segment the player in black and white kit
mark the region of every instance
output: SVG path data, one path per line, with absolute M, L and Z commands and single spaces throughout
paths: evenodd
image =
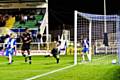
M 31 64 L 31 59 L 32 61 L 30 53 L 30 44 L 32 40 L 31 35 L 28 28 L 26 28 L 25 31 L 21 37 L 22 39 L 22 49 L 21 47 L 22 54 L 25 58 L 25 62 L 27 62 L 27 58 L 29 58 L 29 64 Z M 23 53 L 26 51 L 27 51 L 28 55 L 28 56 Z
M 56 47 L 52 49 L 51 53 L 52 53 L 53 56 L 56 60 L 57 65 L 58 64 L 60 59 L 59 60 L 60 56 L 60 52 L 61 46 L 61 41 L 58 41 Z

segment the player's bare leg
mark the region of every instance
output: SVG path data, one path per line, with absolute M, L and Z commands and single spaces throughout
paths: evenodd
M 85 59 L 85 54 L 82 52 L 81 56 L 82 54 L 82 60 L 84 63 Z
M 89 61 L 91 61 L 89 53 L 87 52 L 86 54 Z
M 10 65 L 12 62 L 12 55 L 10 53 L 8 57 L 9 63 Z

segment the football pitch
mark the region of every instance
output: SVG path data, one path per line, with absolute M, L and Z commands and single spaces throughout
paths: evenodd
M 111 64 L 112 59 L 116 57 L 115 55 L 98 55 L 93 57 L 92 62 L 88 62 L 80 63 L 81 59 L 79 55 L 78 58 L 78 64 L 74 66 L 73 67 L 74 60 L 74 56 L 72 55 L 67 55 L 63 56 L 60 56 L 60 63 L 58 64 L 56 64 L 56 62 L 54 58 L 53 57 L 35 56 L 32 57 L 32 64 L 26 63 L 24 62 L 24 58 L 20 56 L 14 56 L 14 60 L 13 64 L 9 65 L 7 64 L 7 60 L 4 56 L 0 56 L 0 80 L 30 80 L 34 79 L 35 80 L 120 80 L 120 65 L 116 64 Z

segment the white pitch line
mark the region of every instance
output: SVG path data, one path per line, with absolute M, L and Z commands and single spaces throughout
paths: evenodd
M 97 61 L 105 58 L 109 56 L 110 56 L 112 55 L 108 55 L 101 57 L 97 59 L 92 59 L 95 61 Z M 84 64 L 89 62 L 84 62 L 86 63 L 77 63 L 80 64 Z
M 103 59 L 109 56 L 110 56 L 112 55 L 107 55 L 102 57 L 101 57 L 97 59 L 93 59 L 96 61 Z
M 76 65 L 69 65 L 71 66 L 66 66 L 66 67 L 55 70 L 45 73 L 31 77 L 32 78 L 23 79 L 26 80 L 31 80 L 45 76 L 59 71 L 70 68 Z

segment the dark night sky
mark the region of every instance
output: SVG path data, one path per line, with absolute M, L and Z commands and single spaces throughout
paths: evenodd
M 74 23 L 74 10 L 77 10 L 81 12 L 84 12 L 96 14 L 103 14 L 104 12 L 103 13 L 104 9 L 104 5 L 103 4 L 104 0 L 49 0 L 48 4 L 49 6 L 48 5 L 49 9 L 49 22 L 50 26 L 53 26 L 53 24 L 67 24 L 73 25 Z M 106 0 L 107 10 L 107 14 L 119 14 L 119 10 L 120 10 L 119 6 L 120 4 L 119 5 L 120 1 L 118 0 Z

